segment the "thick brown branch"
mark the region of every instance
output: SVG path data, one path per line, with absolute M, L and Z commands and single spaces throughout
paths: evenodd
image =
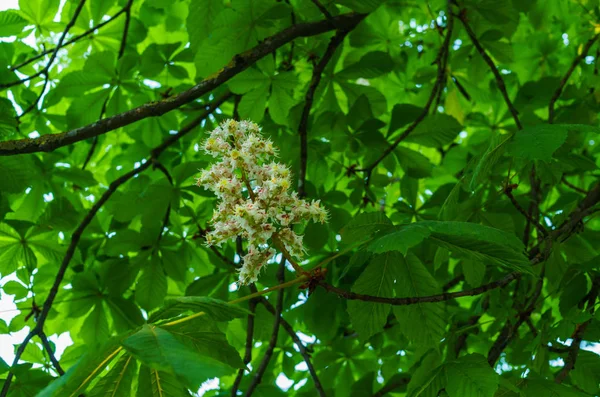
M 297 38 L 317 35 L 335 29 L 329 21 L 325 21 L 297 24 L 286 29 L 264 40 L 254 48 L 236 56 L 217 73 L 205 79 L 190 89 L 172 97 L 159 101 L 149 103 L 80 128 L 61 133 L 48 135 L 33 139 L 25 139 L 0 142 L 0 155 L 11 155 L 54 150 L 61 147 L 106 133 L 149 117 L 160 116 L 181 106 L 191 102 L 218 87 L 268 54 L 282 46 Z M 354 25 L 364 18 L 363 14 L 351 13 L 337 16 L 334 19 L 338 28 L 346 28 Z
M 305 97 L 305 102 L 299 124 L 298 131 L 300 138 L 300 166 L 298 184 L 298 191 L 299 197 L 305 197 L 305 186 L 307 166 L 308 156 L 308 141 L 307 137 L 308 119 L 314 98 L 314 94 L 321 80 L 322 74 L 325 68 L 335 53 L 336 50 L 343 41 L 349 31 L 339 31 L 332 37 L 324 54 L 317 65 L 314 68 L 311 81 Z
M 57 56 L 59 50 L 62 46 L 65 39 L 69 31 L 74 25 L 79 15 L 82 10 L 86 0 L 81 0 L 76 9 L 71 19 L 68 23 L 60 37 L 56 47 L 53 52 L 47 64 L 39 71 L 23 79 L 17 80 L 10 83 L 0 84 L 0 89 L 4 89 L 12 87 L 26 82 L 31 80 L 36 77 L 48 73 Z
M 595 42 L 600 38 L 600 34 L 597 34 L 587 41 L 582 50 L 575 58 L 564 76 L 561 80 L 559 86 L 553 94 L 550 100 L 548 108 L 548 123 L 552 124 L 554 122 L 555 110 L 555 104 L 559 98 L 564 88 L 570 77 L 579 63 L 586 57 L 590 49 Z
M 370 179 L 370 175 L 377 165 L 396 149 L 397 146 L 408 137 L 427 116 L 439 90 L 442 89 L 448 57 L 450 44 L 454 25 L 454 17 L 452 13 L 448 11 L 447 22 L 447 30 L 445 38 L 439 51 L 435 62 L 438 66 L 437 77 L 429 97 L 422 111 L 419 115 L 405 130 L 401 135 L 397 137 L 391 145 L 386 148 L 376 160 L 361 171 L 365 173 L 367 178 L 367 184 Z
M 473 289 L 449 293 L 448 292 L 436 295 L 419 297 L 388 298 L 369 295 L 360 294 L 338 288 L 324 282 L 320 282 L 319 285 L 329 292 L 333 292 L 343 298 L 351 300 L 357 300 L 380 303 L 398 306 L 411 305 L 425 303 L 433 303 L 445 301 L 467 296 L 476 296 L 484 293 L 490 290 L 504 287 L 521 276 L 520 272 L 512 272 L 500 279 Z
M 518 116 L 518 112 L 512 103 L 509 96 L 503 79 L 499 71 L 494 62 L 483 47 L 477 38 L 477 37 L 466 20 L 465 13 L 461 12 L 458 16 L 473 44 L 477 50 L 491 70 L 495 78 L 498 87 L 511 114 L 518 129 L 521 130 L 522 126 Z

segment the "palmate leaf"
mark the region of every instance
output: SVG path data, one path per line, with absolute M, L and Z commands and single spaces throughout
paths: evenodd
M 522 242 L 514 235 L 494 228 L 473 223 L 463 222 L 444 222 L 426 221 L 418 223 L 428 228 L 432 231 L 429 237 L 430 241 L 459 255 L 482 261 L 491 261 L 509 269 L 531 273 L 529 262 L 524 253 L 525 249 Z
M 381 253 L 389 251 L 399 251 L 405 256 L 410 248 L 418 244 L 430 235 L 430 230 L 426 227 L 416 224 L 409 224 L 407 225 L 401 225 L 392 229 L 396 231 L 391 231 L 376 239 L 368 246 L 368 250 L 375 253 Z
M 446 318 L 442 304 L 434 303 L 420 304 L 405 306 L 394 306 L 393 311 L 398 321 L 401 332 L 410 340 L 422 346 L 437 347 L 444 335 L 446 326 Z M 395 264 L 397 277 L 395 285 L 396 297 L 410 297 L 434 295 L 441 292 L 437 282 L 417 257 L 410 252 L 406 257 L 399 256 Z
M 113 338 L 96 350 L 91 350 L 78 360 L 76 364 L 67 371 L 65 375 L 54 381 L 37 395 L 37 397 L 76 397 L 84 393 L 91 383 L 118 355 L 123 349 L 119 344 L 119 338 Z
M 401 255 L 395 252 L 387 252 L 387 253 L 375 256 L 353 286 L 352 291 L 357 293 L 381 297 L 393 297 L 394 280 L 396 279 L 396 271 L 399 261 L 403 259 Z M 385 304 L 353 300 L 348 302 L 348 312 L 353 325 L 362 340 L 366 340 L 382 330 L 387 318 L 390 308 L 390 304 Z
M 366 239 L 371 235 L 381 230 L 386 230 L 392 227 L 392 223 L 383 212 L 365 212 L 356 216 L 342 229 L 341 234 L 344 241 L 348 243 L 352 243 L 357 241 Z
M 142 364 L 139 372 L 137 397 L 187 397 L 191 396 L 190 392 L 185 388 L 175 375 L 154 369 Z
M 15 271 L 18 266 L 18 262 L 22 257 L 24 248 L 21 242 L 21 237 L 17 231 L 10 226 L 4 223 L 0 223 L 0 275 L 5 276 Z
M 234 372 L 233 368 L 209 357 L 199 355 L 165 329 L 152 325 L 144 325 L 141 329 L 123 340 L 121 345 L 143 363 L 157 370 L 176 375 L 190 388 L 197 388 L 204 381 L 210 378 L 227 375 Z
M 447 377 L 446 391 L 450 397 L 493 397 L 498 387 L 498 375 L 489 365 L 484 356 L 477 354 L 471 354 L 449 363 L 445 365 Z
M 149 322 L 155 322 L 175 317 L 185 313 L 198 313 L 203 312 L 207 317 L 217 321 L 227 321 L 247 315 L 248 311 L 236 305 L 230 304 L 221 300 L 208 297 L 188 296 L 172 299 L 167 301 L 164 307 L 157 311 L 149 318 Z
M 168 330 L 182 342 L 188 346 L 200 355 L 212 358 L 231 366 L 235 368 L 243 368 L 244 365 L 237 350 L 230 345 L 225 335 L 220 331 L 215 323 L 207 320 L 206 318 L 198 318 L 198 319 L 190 321 L 174 326 L 169 327 Z
M 0 12 L 0 37 L 6 37 L 19 34 L 23 32 L 23 30 L 28 22 L 17 13 L 12 10 L 9 10 Z
M 104 377 L 102 377 L 89 393 L 89 397 L 130 397 L 131 395 L 132 384 L 137 368 L 137 363 L 134 357 L 128 354 L 124 354 L 114 365 Z

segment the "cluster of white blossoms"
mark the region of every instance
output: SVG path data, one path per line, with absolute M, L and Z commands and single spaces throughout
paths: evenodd
M 197 181 L 198 185 L 214 192 L 220 200 L 218 207 L 214 212 L 212 219 L 213 229 L 206 236 L 208 245 L 219 245 L 223 242 L 240 236 L 248 241 L 247 253 L 243 258 L 243 264 L 239 276 L 239 284 L 244 285 L 256 282 L 262 268 L 275 254 L 275 250 L 271 247 L 276 239 L 292 257 L 301 258 L 304 253 L 302 237 L 291 230 L 290 225 L 306 220 L 324 223 L 327 219 L 327 211 L 320 206 L 320 201 L 308 202 L 299 198 L 296 192 L 290 192 L 290 172 L 288 167 L 272 160 L 276 155 L 276 149 L 271 141 L 261 136 L 259 126 L 252 122 L 227 120 L 210 133 L 210 137 L 203 144 L 204 150 L 220 161 L 203 171 Z

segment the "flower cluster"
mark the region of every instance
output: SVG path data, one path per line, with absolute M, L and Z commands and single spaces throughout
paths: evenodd
M 271 246 L 278 242 L 293 257 L 300 258 L 304 253 L 302 237 L 291 230 L 290 226 L 305 220 L 324 223 L 327 219 L 327 212 L 320 205 L 319 201 L 308 202 L 299 198 L 296 192 L 290 192 L 290 171 L 288 167 L 272 160 L 277 152 L 272 142 L 261 135 L 258 125 L 253 122 L 228 120 L 212 131 L 203 145 L 204 150 L 220 161 L 203 171 L 197 181 L 198 185 L 214 192 L 221 201 L 212 218 L 213 229 L 206 236 L 208 245 L 219 245 L 223 242 L 240 236 L 248 241 L 248 247 L 239 276 L 239 283 L 243 285 L 255 282 L 262 268 L 276 252 Z

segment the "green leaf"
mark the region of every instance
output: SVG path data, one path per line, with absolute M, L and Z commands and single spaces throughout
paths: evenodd
M 137 397 L 188 397 L 191 395 L 176 376 L 167 372 L 157 370 L 142 364 L 140 368 L 138 383 Z
M 453 117 L 446 114 L 438 113 L 427 117 L 406 137 L 404 141 L 417 143 L 424 146 L 438 148 L 453 142 L 457 135 L 461 132 L 463 128 L 459 122 Z
M 532 127 L 528 127 L 514 134 L 512 139 L 507 146 L 507 150 L 511 155 L 531 161 L 535 160 L 550 161 L 558 148 L 565 142 L 570 131 L 583 131 L 588 130 L 598 131 L 595 127 L 582 125 L 560 124 L 540 124 Z
M 474 190 L 486 179 L 496 163 L 503 155 L 508 142 L 510 141 L 510 137 L 505 139 L 499 134 L 494 134 L 489 146 L 485 152 L 481 157 L 473 173 L 470 184 L 470 189 Z
M 394 63 L 389 54 L 385 52 L 375 51 L 366 54 L 357 62 L 347 67 L 338 73 L 336 74 L 336 78 L 345 79 L 358 79 L 360 78 L 369 79 L 381 76 L 392 71 L 394 67 Z
M 441 222 L 428 221 L 419 223 L 431 229 L 430 241 L 459 255 L 476 260 L 486 262 L 491 261 L 509 269 L 532 273 L 528 260 L 524 254 L 525 249 L 522 242 L 514 235 L 491 227 L 465 222 Z
M 390 134 L 394 132 L 417 119 L 418 116 L 423 112 L 423 108 L 410 104 L 405 104 L 403 103 L 394 105 L 391 114 L 391 120 L 389 125 L 388 134 Z
M 145 364 L 156 370 L 170 373 L 176 375 L 181 379 L 191 388 L 197 388 L 204 380 L 214 377 L 227 375 L 233 372 L 232 368 L 213 359 L 199 355 L 177 339 L 173 334 L 159 327 L 152 325 L 144 325 L 139 331 L 123 340 L 122 344 L 128 351 Z
M 450 397 L 493 397 L 498 387 L 498 375 L 489 365 L 484 357 L 478 354 L 470 354 L 450 363 L 445 366 L 448 379 L 446 387 L 446 391 Z
M 396 267 L 403 258 L 400 254 L 393 252 L 389 252 L 374 257 L 353 286 L 352 291 L 356 293 L 388 298 L 393 297 L 393 291 L 394 281 L 396 277 Z M 382 331 L 387 319 L 390 309 L 390 305 L 380 303 L 352 300 L 348 302 L 348 311 L 353 326 L 362 340 L 367 340 L 372 336 Z
M 23 247 L 21 243 L 21 237 L 19 233 L 10 226 L 4 223 L 0 223 L 0 273 L 3 276 L 7 275 L 13 272 L 17 269 L 19 259 L 21 259 L 23 254 Z
M 3 175 L 0 179 L 0 191 L 8 193 L 22 193 L 32 183 L 33 171 L 33 165 L 31 162 L 29 157 L 18 156 L 6 157 L 0 157 L 0 175 Z
M 108 373 L 100 379 L 92 389 L 89 394 L 90 397 L 102 397 L 106 396 L 115 397 L 130 397 L 131 395 L 132 384 L 137 368 L 137 362 L 131 355 L 125 354 L 114 364 Z
M 521 386 L 520 384 L 521 395 L 525 397 L 536 397 L 540 396 L 555 397 L 585 397 L 590 395 L 564 385 L 558 384 L 551 380 L 539 379 L 525 379 Z
M 209 317 L 216 321 L 227 321 L 247 315 L 248 311 L 236 305 L 225 302 L 214 298 L 194 296 L 187 296 L 168 300 L 163 308 L 153 314 L 149 319 L 150 322 L 155 322 L 160 320 L 169 319 L 187 313 L 195 313 L 204 312 Z
M 161 263 L 157 256 L 153 256 L 142 269 L 141 275 L 136 284 L 135 297 L 140 306 L 146 310 L 154 309 L 162 304 L 167 293 L 167 279 Z
M 403 146 L 399 146 L 395 149 L 394 153 L 400 165 L 407 175 L 414 178 L 424 178 L 430 176 L 432 172 L 433 165 L 427 157 L 416 151 Z
M 362 240 L 369 237 L 373 234 L 380 231 L 389 229 L 393 225 L 384 212 L 365 212 L 357 215 L 342 229 L 341 233 L 343 240 L 347 243 L 351 243 Z
M 421 346 L 437 347 L 445 334 L 446 322 L 443 305 L 435 303 L 420 303 L 415 305 L 403 306 L 394 306 L 393 311 L 399 323 L 400 330 L 408 339 Z M 410 252 L 406 257 L 399 256 L 395 264 L 397 280 L 395 286 L 396 296 L 401 297 L 415 297 L 435 295 L 441 292 L 437 282 L 417 257 Z
M 95 349 L 87 349 L 86 353 L 67 371 L 65 375 L 57 379 L 51 383 L 38 394 L 37 397 L 76 397 L 82 394 L 89 387 L 91 383 L 115 358 L 122 349 L 118 344 L 118 340 L 114 339 Z
M 190 321 L 182 323 L 176 326 L 169 327 L 169 331 L 196 353 L 200 355 L 212 358 L 228 365 L 234 368 L 244 368 L 245 366 L 240 357 L 239 353 L 228 342 L 226 337 L 218 328 L 215 323 L 207 321 L 206 318 L 199 318 L 195 321 Z
M 409 224 L 396 227 L 383 236 L 376 239 L 369 245 L 368 250 L 377 253 L 381 253 L 389 251 L 399 251 L 405 256 L 410 248 L 420 243 L 430 235 L 430 230 L 427 228 L 418 224 Z
M 0 12 L 0 37 L 6 37 L 21 34 L 28 22 L 17 13 L 11 10 L 9 10 Z
M 368 13 L 373 11 L 386 1 L 384 0 L 336 0 L 336 3 L 341 4 L 357 12 L 362 13 Z

